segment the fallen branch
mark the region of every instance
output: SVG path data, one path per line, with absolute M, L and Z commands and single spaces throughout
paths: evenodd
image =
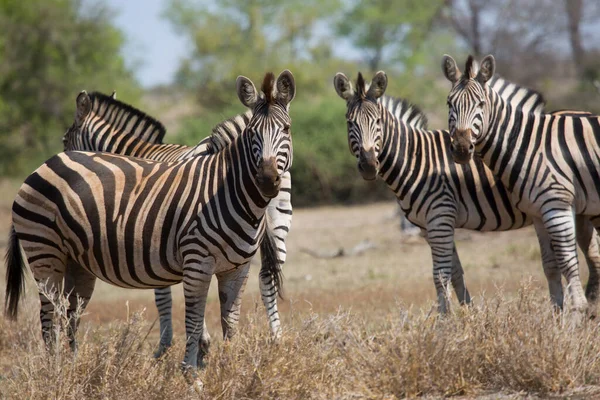
M 368 240 L 364 240 L 353 247 L 347 250 L 341 247 L 336 250 L 330 251 L 317 251 L 307 248 L 301 248 L 300 251 L 310 255 L 315 258 L 327 259 L 343 257 L 351 257 L 359 255 L 369 250 L 373 249 L 377 247 L 374 243 Z

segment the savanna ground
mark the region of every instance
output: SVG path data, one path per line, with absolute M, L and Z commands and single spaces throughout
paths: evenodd
M 10 399 L 110 399 L 263 398 L 302 399 L 361 398 L 388 399 L 419 396 L 429 398 L 452 396 L 459 398 L 600 398 L 600 329 L 596 321 L 573 327 L 567 316 L 554 315 L 550 306 L 535 235 L 530 228 L 504 233 L 487 234 L 459 231 L 456 239 L 475 306 L 461 309 L 455 301 L 450 315 L 441 319 L 436 314 L 429 248 L 421 237 L 406 237 L 399 232 L 394 202 L 366 206 L 296 209 L 288 244 L 288 260 L 285 266 L 285 301 L 279 301 L 284 333 L 281 341 L 272 344 L 257 285 L 258 264 L 254 264 L 246 290 L 238 336 L 229 342 L 221 341 L 216 284 L 211 289 L 207 310 L 208 327 L 214 339 L 206 370 L 199 374 L 205 386 L 201 394 L 191 391 L 179 369 L 184 347 L 184 304 L 180 286 L 175 287 L 174 346 L 160 362 L 151 358 L 158 341 L 158 326 L 152 291 L 118 289 L 99 282 L 82 322 L 78 336 L 80 347 L 75 357 L 65 345 L 49 355 L 42 346 L 39 329 L 37 292 L 29 276 L 25 299 L 17 323 L 0 318 L 0 397 Z M 10 219 L 10 206 L 17 184 L 6 182 L 0 184 L 0 247 L 4 247 Z M 376 246 L 356 256 L 317 259 L 303 250 L 310 249 L 324 254 L 352 248 L 367 239 Z M 582 267 L 583 279 L 587 281 L 587 271 Z M 4 282 L 0 294 L 4 297 Z

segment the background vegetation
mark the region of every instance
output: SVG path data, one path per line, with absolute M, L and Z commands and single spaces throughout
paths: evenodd
M 543 91 L 551 108 L 577 108 L 600 112 L 600 96 L 594 83 L 600 79 L 599 23 L 600 3 L 590 0 L 535 0 L 524 2 L 513 0 L 301 0 L 220 0 L 165 0 L 164 17 L 189 44 L 188 56 L 182 60 L 173 83 L 159 88 L 141 88 L 135 78 L 135 70 L 124 63 L 125 38 L 112 22 L 114 13 L 102 0 L 6 1 L 0 1 L 0 174 L 23 177 L 61 148 L 60 136 L 72 121 L 75 95 L 82 89 L 107 91 L 118 89 L 119 98 L 149 112 L 165 122 L 169 130 L 168 141 L 194 144 L 207 135 L 214 124 L 243 110 L 234 93 L 235 76 L 243 74 L 259 82 L 265 71 L 293 70 L 300 91 L 292 106 L 295 159 L 293 170 L 295 205 L 312 205 L 321 203 L 369 201 L 389 194 L 383 184 L 367 184 L 360 179 L 352 155 L 347 151 L 343 102 L 332 89 L 332 77 L 339 70 L 354 78 L 359 70 L 368 76 L 383 68 L 390 78 L 389 94 L 408 98 L 426 110 L 433 128 L 445 127 L 445 98 L 448 88 L 438 68 L 442 53 L 451 53 L 461 61 L 469 52 L 479 57 L 492 52 L 498 60 L 499 72 L 514 81 Z

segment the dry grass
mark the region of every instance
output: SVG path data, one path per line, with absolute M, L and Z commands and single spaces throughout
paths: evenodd
M 586 322 L 580 326 L 572 326 L 567 316 L 555 316 L 536 290 L 526 284 L 509 300 L 501 291 L 469 308 L 456 308 L 451 315 L 441 318 L 432 313 L 396 305 L 396 312 L 382 314 L 339 310 L 333 314 L 294 310 L 285 316 L 285 332 L 280 342 L 272 343 L 269 338 L 265 318 L 260 308 L 250 311 L 243 322 L 240 334 L 228 343 L 217 341 L 210 354 L 206 370 L 201 373 L 205 398 L 277 398 L 288 399 L 323 398 L 398 398 L 418 396 L 475 396 L 482 393 L 534 393 L 544 397 L 552 393 L 570 393 L 575 388 L 585 387 L 588 395 L 600 393 L 593 385 L 600 385 L 600 328 L 597 323 Z M 184 346 L 181 339 L 163 360 L 151 360 L 151 341 L 146 340 L 151 325 L 142 315 L 135 313 L 128 320 L 86 327 L 80 335 L 80 349 L 74 357 L 65 344 L 50 356 L 42 347 L 35 326 L 36 312 L 31 301 L 26 314 L 16 326 L 5 321 L 0 323 L 0 351 L 4 360 L 1 393 L 3 398 L 56 399 L 86 398 L 95 399 L 129 399 L 133 398 L 162 399 L 198 398 L 188 387 L 178 369 Z
M 334 207 L 296 211 L 289 241 L 289 255 L 285 270 L 286 301 L 280 305 L 284 334 L 280 342 L 271 343 L 257 284 L 258 267 L 254 265 L 243 303 L 241 330 L 233 340 L 224 344 L 218 337 L 220 332 L 216 288 L 211 288 L 207 311 L 208 327 L 214 338 L 207 369 L 200 374 L 204 384 L 203 398 L 328 398 L 397 398 L 418 396 L 438 398 L 444 396 L 497 398 L 600 397 L 600 327 L 592 321 L 573 327 L 565 316 L 552 315 L 535 237 L 531 229 L 499 234 L 458 233 L 458 245 L 470 290 L 474 296 L 473 308 L 454 307 L 449 317 L 438 318 L 435 309 L 429 249 L 421 238 L 405 238 L 399 233 L 393 203 L 357 207 Z M 175 290 L 174 326 L 175 345 L 165 358 L 157 362 L 150 357 L 159 338 L 152 292 L 118 289 L 99 282 L 78 334 L 80 346 L 76 357 L 64 345 L 51 355 L 42 347 L 35 289 L 30 281 L 19 319 L 15 324 L 0 317 L 0 398 L 15 399 L 88 399 L 174 399 L 199 398 L 190 391 L 179 369 L 184 347 L 183 302 L 180 287 Z M 329 251 L 342 247 L 349 248 L 368 238 L 378 247 L 355 257 L 316 259 L 301 251 L 305 248 Z M 9 220 L 7 201 L 0 201 L 0 239 L 4 239 Z M 15 189 L 9 183 L 4 193 Z M 0 278 L 0 297 L 4 288 Z

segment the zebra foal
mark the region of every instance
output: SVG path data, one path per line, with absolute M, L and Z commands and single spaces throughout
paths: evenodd
M 186 346 L 183 366 L 194 374 L 197 367 L 204 365 L 203 329 L 206 298 L 212 275 L 216 274 L 228 284 L 222 305 L 227 323 L 240 307 L 240 294 L 244 289 L 251 260 L 259 247 L 265 228 L 265 212 L 270 201 L 278 195 L 282 176 L 291 167 L 292 157 L 289 106 L 295 95 L 295 83 L 291 72 L 285 70 L 277 79 L 270 73 L 265 75 L 260 95 L 250 79 L 240 76 L 237 80 L 237 94 L 243 104 L 254 112 L 242 134 L 218 153 L 174 162 L 158 162 L 106 153 L 68 152 L 52 157 L 25 180 L 13 204 L 13 219 L 7 256 L 6 314 L 15 319 L 22 290 L 24 267 L 18 248 L 21 244 L 36 281 L 52 290 L 52 296 L 58 296 L 68 259 L 72 259 L 88 273 L 111 284 L 127 288 L 156 288 L 183 282 L 185 301 Z M 53 303 L 40 292 L 42 335 L 47 342 L 51 342 Z

